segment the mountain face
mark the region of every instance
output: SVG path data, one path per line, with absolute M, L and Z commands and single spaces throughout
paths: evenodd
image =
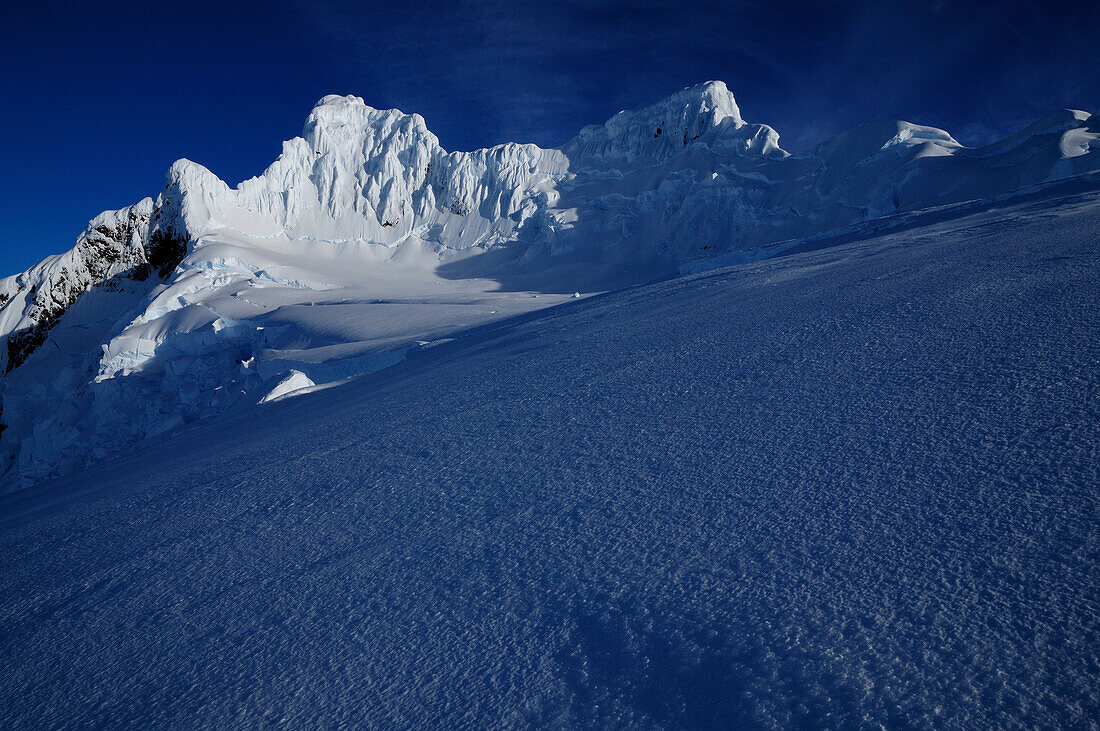
M 673 276 L 707 261 L 730 264 L 769 256 L 817 234 L 899 213 L 996 196 L 1100 169 L 1100 122 L 1095 115 L 1064 109 L 991 146 L 967 149 L 942 130 L 898 121 L 856 127 L 796 156 L 781 149 L 775 129 L 746 122 L 725 84 L 712 82 L 683 90 L 643 110 L 622 112 L 602 125 L 587 127 L 559 150 L 515 143 L 471 152 L 446 152 L 419 115 L 372 108 L 356 97 L 327 96 L 309 114 L 301 136 L 284 143 L 281 155 L 263 174 L 232 188 L 198 164 L 183 159 L 172 165 L 159 195 L 93 218 L 72 249 L 0 282 L 0 361 L 3 365 L 0 487 L 13 489 L 81 468 L 133 443 L 198 420 L 382 368 L 462 330 L 587 293 Z

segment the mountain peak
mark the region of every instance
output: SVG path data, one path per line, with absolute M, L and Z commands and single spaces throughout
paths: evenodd
M 621 111 L 602 125 L 593 125 L 583 128 L 578 136 L 565 146 L 566 153 L 572 157 L 630 162 L 641 160 L 660 162 L 676 155 L 685 147 L 701 138 L 707 139 L 714 130 L 737 129 L 745 125 L 733 95 L 722 81 L 710 81 L 685 88 L 647 107 L 631 111 Z
M 366 104 L 363 99 L 353 96 L 327 95 L 316 104 L 305 122 L 301 136 L 317 154 L 335 152 L 341 155 L 354 157 L 357 149 L 370 149 L 378 143 L 393 139 L 401 146 L 423 144 L 429 147 L 438 147 L 438 140 L 427 128 L 424 118 L 418 114 L 407 114 L 397 109 L 377 109 Z
M 360 97 L 329 95 L 317 102 L 302 130 L 263 173 L 231 188 L 203 166 L 184 159 L 173 164 L 159 196 L 94 219 L 72 250 L 0 282 L 0 383 L 4 425 L 0 439 L 0 490 L 55 476 L 108 452 L 103 434 L 118 446 L 261 399 L 296 371 L 321 386 L 395 361 L 434 338 L 553 301 L 530 294 L 602 290 L 772 255 L 803 239 L 891 214 L 991 197 L 1100 169 L 1100 121 L 1081 112 L 1059 111 L 998 145 L 967 151 L 942 129 L 894 121 L 856 127 L 793 158 L 779 147 L 775 129 L 743 120 L 734 97 L 721 81 L 707 81 L 581 131 L 563 150 L 511 144 L 467 152 L 445 152 L 419 115 L 369 107 Z
M 201 186 L 211 186 L 219 183 L 224 184 L 216 175 L 204 166 L 185 158 L 180 158 L 171 165 L 166 175 L 167 187 L 173 186 L 186 187 L 197 184 Z
M 734 96 L 729 90 L 724 82 L 717 80 L 712 80 L 694 86 L 688 87 L 668 97 L 665 101 L 682 101 L 689 104 L 696 101 L 699 105 L 700 112 L 712 112 L 716 121 L 728 118 L 732 118 L 738 126 L 744 123 Z
M 314 106 L 314 108 L 330 106 L 338 107 L 350 105 L 354 106 L 367 107 L 366 103 L 361 97 L 350 95 L 329 94 L 321 98 Z

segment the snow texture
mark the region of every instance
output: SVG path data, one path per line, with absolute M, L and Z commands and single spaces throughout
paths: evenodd
M 766 125 L 747 123 L 725 84 L 710 81 L 584 130 L 559 150 L 515 143 L 471 152 L 446 152 L 419 115 L 373 108 L 357 97 L 327 96 L 310 112 L 301 136 L 284 143 L 282 154 L 263 174 L 232 188 L 202 166 L 183 159 L 172 165 L 160 194 L 93 220 L 69 253 L 48 258 L 26 272 L 0 280 L 0 422 L 0 490 L 13 490 L 83 469 L 143 441 L 256 404 L 294 372 L 320 387 L 398 363 L 416 350 L 476 326 L 561 302 L 575 293 L 588 295 L 720 266 L 759 260 L 837 229 L 872 231 L 881 222 L 939 206 L 981 202 L 1064 179 L 1092 175 L 1100 168 L 1100 126 L 1090 114 L 1063 109 L 994 146 L 965 149 L 943 130 L 898 121 L 855 128 L 797 156 L 780 149 L 778 133 Z
M 8 728 L 65 726 L 536 727 L 1089 728 L 1100 718 L 1097 495 L 1100 435 L 1100 193 L 1037 196 L 942 220 L 924 218 L 879 237 L 807 242 L 788 256 L 586 298 L 471 329 L 409 353 L 405 362 L 334 387 L 247 409 L 149 443 L 111 464 L 0 499 L 0 723 Z M 251 320 L 183 304 L 165 316 L 221 319 L 223 333 Z M 261 302 L 266 288 L 234 289 Z M 186 270 L 189 276 L 223 276 L 223 270 Z

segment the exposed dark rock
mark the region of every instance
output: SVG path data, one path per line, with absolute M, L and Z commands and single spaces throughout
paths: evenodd
M 24 363 L 34 351 L 46 341 L 50 329 L 57 320 L 49 320 L 38 324 L 34 327 L 14 332 L 7 338 L 8 348 L 8 356 L 5 370 L 6 374 Z
M 90 288 L 103 285 L 110 290 L 122 289 L 125 278 L 143 282 L 154 269 L 146 261 L 149 250 L 157 255 L 157 268 L 163 276 L 175 268 L 186 249 L 186 244 L 169 235 L 162 234 L 146 248 L 142 241 L 149 219 L 148 212 L 132 210 L 127 218 L 97 225 L 84 233 L 75 249 L 71 267 L 62 267 L 58 275 L 38 283 L 29 290 L 27 317 L 33 325 L 10 334 L 7 339 L 8 354 L 5 372 L 9 372 L 23 364 L 37 348 L 46 341 L 49 331 L 79 297 Z M 125 272 L 108 280 L 108 273 L 128 266 Z
M 150 240 L 147 249 L 147 259 L 150 266 L 162 278 L 167 277 L 180 263 L 187 253 L 187 239 L 168 229 L 157 229 L 150 234 Z

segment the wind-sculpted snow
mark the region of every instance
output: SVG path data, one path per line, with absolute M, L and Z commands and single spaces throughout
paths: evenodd
M 1090 728 L 1100 716 L 1100 596 L 1098 506 L 1100 423 L 1100 203 L 1095 192 L 1056 200 L 1040 197 L 841 246 L 611 293 L 458 334 L 451 342 L 413 352 L 404 363 L 343 385 L 259 406 L 144 446 L 121 461 L 0 499 L 0 725 L 7 727 L 514 727 Z M 263 288 L 240 290 L 262 302 Z
M 398 361 L 410 351 L 469 327 L 560 301 L 562 295 L 606 291 L 714 266 L 767 258 L 812 237 L 935 206 L 980 201 L 1100 169 L 1100 128 L 1092 115 L 1065 109 L 986 149 L 965 149 L 945 131 L 900 121 L 857 127 L 797 156 L 784 152 L 772 127 L 746 122 L 726 85 L 710 81 L 585 129 L 559 150 L 512 143 L 474 152 L 446 152 L 419 115 L 373 108 L 357 97 L 326 96 L 266 172 L 233 188 L 196 162 L 176 161 L 158 197 L 93 219 L 73 250 L 0 282 L 0 360 L 4 364 L 0 486 L 10 490 L 83 467 L 134 442 L 262 399 L 295 370 L 319 386 Z

